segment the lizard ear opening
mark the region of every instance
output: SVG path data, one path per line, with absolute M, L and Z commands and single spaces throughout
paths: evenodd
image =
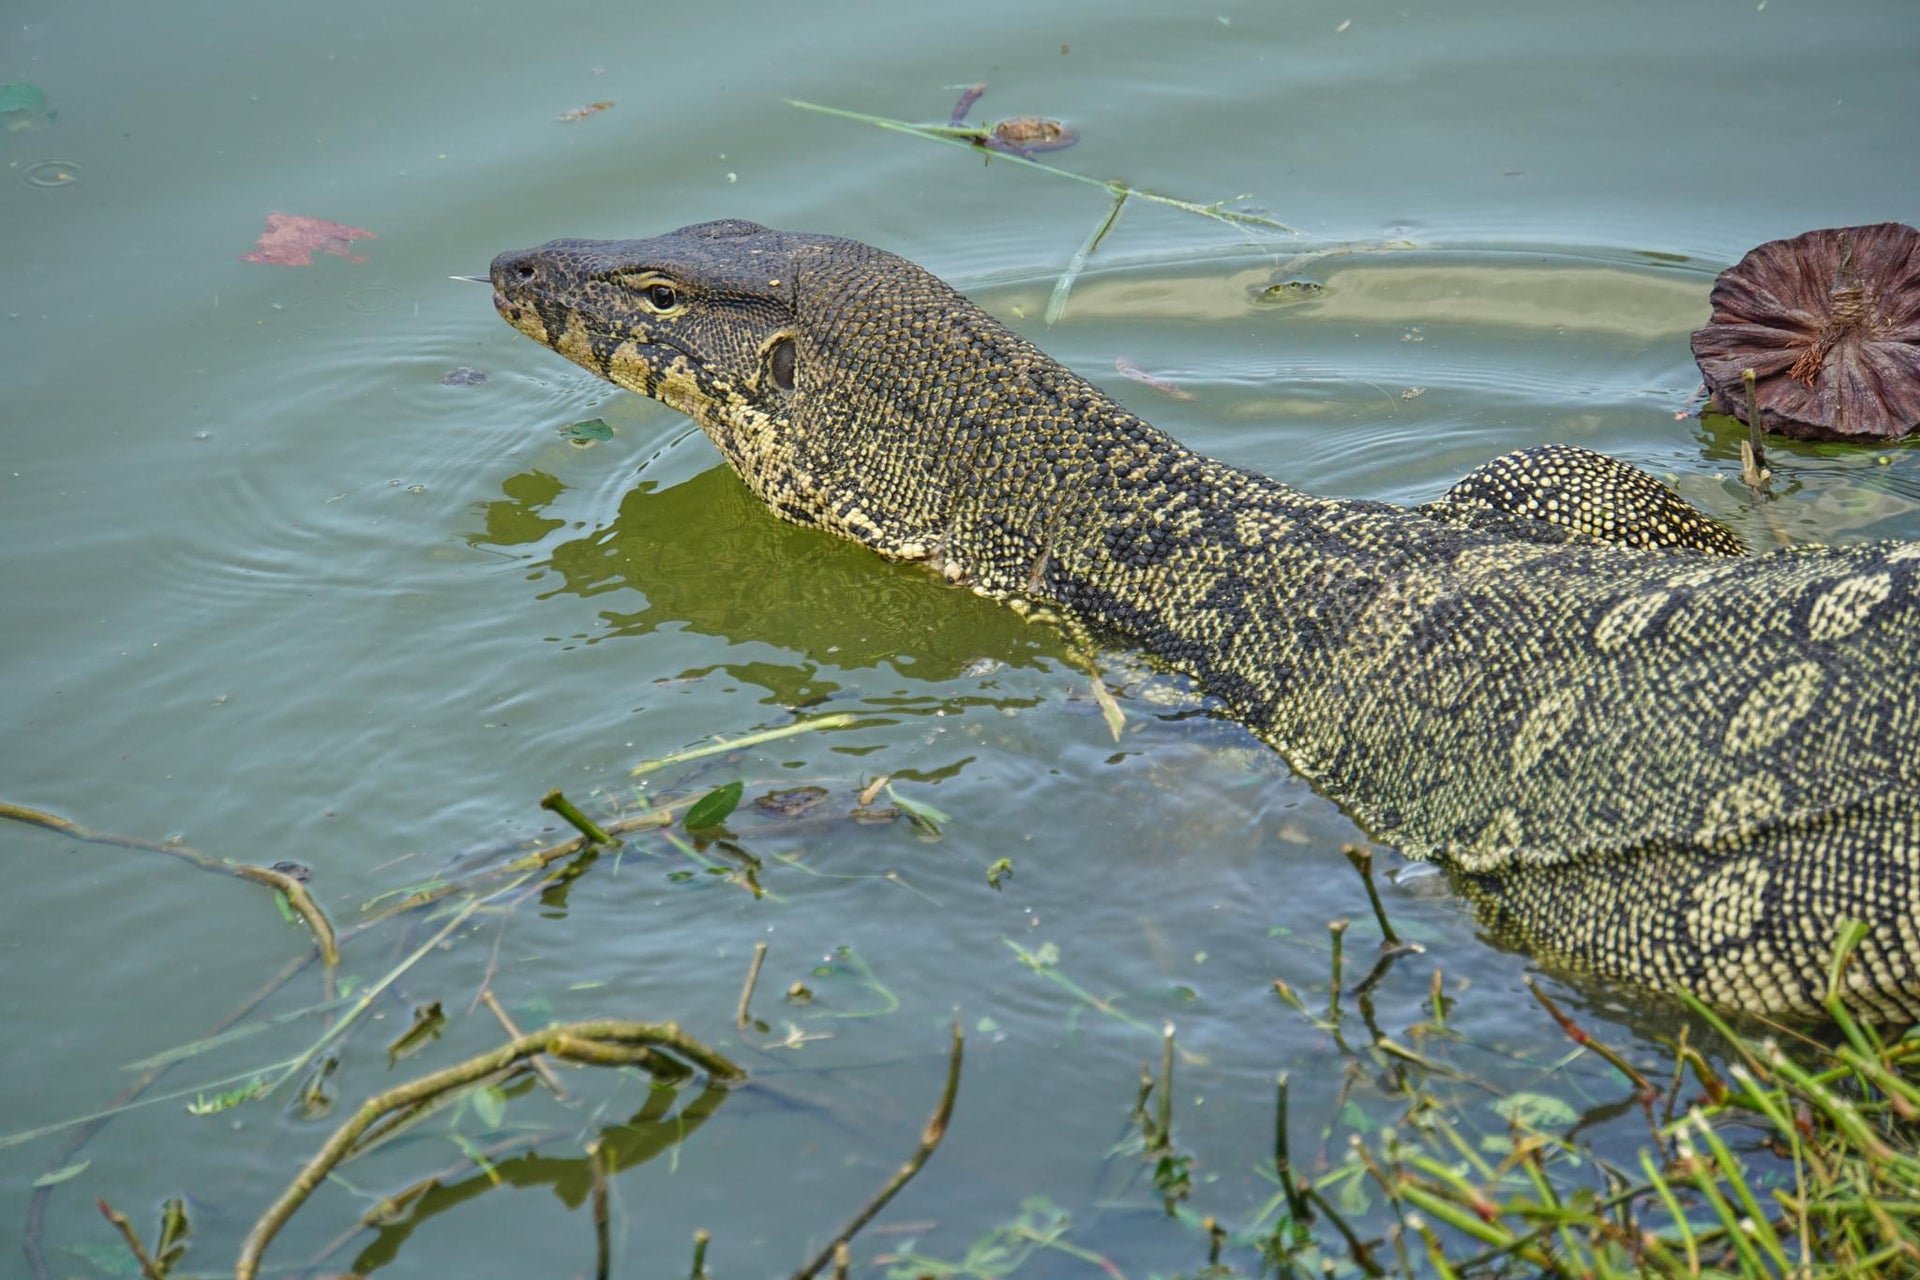
M 766 365 L 769 378 L 773 386 L 783 392 L 793 392 L 795 385 L 796 342 L 791 335 L 781 335 L 766 352 Z

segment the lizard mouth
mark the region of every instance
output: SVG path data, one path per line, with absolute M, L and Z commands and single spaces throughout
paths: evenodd
M 513 327 L 542 345 L 552 347 L 555 335 L 550 335 L 543 305 L 543 278 L 532 260 L 536 251 L 509 251 L 496 257 L 490 265 L 489 278 L 492 288 L 492 302 L 497 312 Z
M 514 328 L 540 344 L 549 347 L 553 345 L 539 309 L 530 298 L 516 297 L 500 284 L 496 283 L 492 295 L 492 302 L 497 312 Z

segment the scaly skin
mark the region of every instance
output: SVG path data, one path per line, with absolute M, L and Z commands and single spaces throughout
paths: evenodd
M 723 221 L 632 242 L 558 241 L 494 261 L 495 306 L 520 331 L 612 381 L 689 414 L 775 513 L 928 566 L 1022 611 L 1127 640 L 1193 676 L 1379 840 L 1446 865 L 1498 931 L 1519 936 L 1545 960 L 1618 982 L 1689 990 L 1718 1005 L 1775 1014 L 1819 1009 L 1833 938 L 1849 917 L 1869 925 L 1843 986 L 1848 1004 L 1874 1018 L 1920 1017 L 1920 669 L 1909 649 L 1920 633 L 1920 544 L 1794 548 L 1746 558 L 1727 534 L 1633 468 L 1579 449 L 1531 451 L 1494 462 L 1422 512 L 1313 496 L 1190 451 L 1120 407 L 917 266 L 859 243 Z

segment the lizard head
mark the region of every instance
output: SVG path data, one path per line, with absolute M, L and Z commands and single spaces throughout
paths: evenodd
M 621 387 L 659 400 L 693 418 L 752 485 L 789 451 L 794 403 L 804 395 L 799 351 L 804 335 L 796 320 L 796 239 L 745 221 L 697 224 L 653 239 L 614 241 L 559 239 L 530 250 L 501 253 L 489 269 L 496 309 L 518 331 Z
M 835 237 L 779 232 L 742 220 L 701 223 L 648 239 L 613 241 L 562 240 L 496 257 L 490 271 L 496 309 L 520 332 L 623 388 L 657 399 L 694 419 L 754 491 L 785 519 L 838 532 L 895 554 L 910 553 L 909 544 L 885 528 L 866 485 L 879 476 L 855 464 L 869 442 L 914 434 L 897 428 L 908 420 L 922 436 L 938 431 L 938 415 L 898 403 L 902 388 L 913 382 L 913 339 L 946 322 L 954 303 L 972 306 L 925 271 L 882 250 Z M 937 297 L 946 307 L 924 305 L 922 297 Z
M 758 496 L 787 520 L 832 531 L 899 558 L 930 558 L 953 545 L 953 529 L 969 512 L 1007 510 L 1020 519 L 1044 520 L 1047 500 L 1037 489 L 1065 454 L 1082 415 L 1122 411 L 933 275 L 890 253 L 852 240 L 771 230 L 743 220 L 696 224 L 649 239 L 615 241 L 557 240 L 534 249 L 501 254 L 490 267 L 496 308 L 520 332 L 623 388 L 660 400 L 694 419 Z

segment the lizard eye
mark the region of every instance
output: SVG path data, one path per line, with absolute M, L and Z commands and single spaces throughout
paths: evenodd
M 672 286 L 662 283 L 656 283 L 646 287 L 645 294 L 648 302 L 655 309 L 662 312 L 670 310 L 678 304 L 678 293 Z

